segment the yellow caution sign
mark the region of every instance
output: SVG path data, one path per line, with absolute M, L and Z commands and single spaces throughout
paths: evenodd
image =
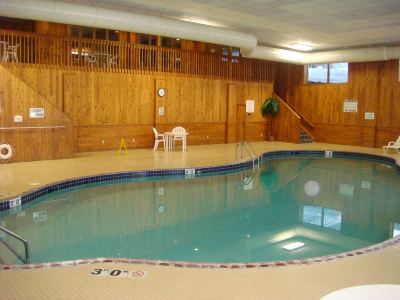
M 127 156 L 128 154 L 128 152 L 126 144 L 124 138 L 122 138 L 120 142 L 120 143 L 119 147 L 118 152 L 117 154 L 119 155 L 121 154 L 121 150 L 123 147 Z

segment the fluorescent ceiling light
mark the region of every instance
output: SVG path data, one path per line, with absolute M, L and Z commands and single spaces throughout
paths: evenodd
M 305 44 L 295 43 L 293 44 L 291 44 L 290 47 L 297 50 L 305 51 L 309 51 L 313 49 L 311 46 Z
M 210 21 L 206 19 L 194 17 L 184 17 L 186 18 L 182 18 L 181 20 L 194 23 L 211 26 L 219 27 L 223 27 L 224 26 L 216 22 Z
M 297 249 L 298 249 L 304 246 L 304 243 L 300 242 L 295 242 L 288 244 L 282 247 L 285 249 L 291 251 Z

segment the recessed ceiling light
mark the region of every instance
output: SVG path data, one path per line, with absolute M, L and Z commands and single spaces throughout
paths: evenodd
M 304 246 L 304 243 L 300 242 L 295 242 L 288 244 L 282 247 L 285 249 L 290 251 L 298 249 Z
M 311 46 L 305 44 L 297 43 L 293 43 L 295 44 L 291 44 L 290 47 L 297 50 L 305 51 L 309 51 L 313 49 Z

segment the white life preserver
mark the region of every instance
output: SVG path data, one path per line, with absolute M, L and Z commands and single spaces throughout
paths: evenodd
M 0 159 L 4 160 L 8 160 L 12 157 L 13 153 L 13 151 L 12 147 L 8 144 L 1 144 L 0 147 Z M 3 154 L 2 152 L 3 150 L 7 150 L 6 154 Z

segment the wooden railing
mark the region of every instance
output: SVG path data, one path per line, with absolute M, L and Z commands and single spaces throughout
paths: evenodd
M 285 141 L 295 143 L 299 143 L 300 141 L 301 117 L 283 100 L 277 94 L 273 93 L 273 95 L 279 102 L 279 112 L 276 117 L 277 122 L 275 122 L 274 131 L 277 137 L 277 140 L 281 141 Z
M 225 79 L 230 80 L 253 81 L 262 81 L 273 82 L 275 72 L 275 62 L 206 53 L 126 43 L 100 40 L 53 36 L 32 33 L 4 30 L 0 30 L 0 55 L 2 63 L 14 63 L 48 65 L 67 68 L 119 72 L 138 72 L 142 73 L 157 72 L 166 72 Z
M 292 111 L 295 116 L 299 118 L 300 118 L 300 125 L 303 130 L 309 135 L 312 140 L 314 140 L 314 137 L 312 133 L 314 128 L 314 126 L 312 122 L 308 120 L 305 116 L 300 113 L 296 111 L 290 106 L 288 105 L 286 101 L 283 100 L 280 96 L 275 93 L 274 92 L 274 96 L 283 102 L 284 105 L 288 107 L 290 111 Z

